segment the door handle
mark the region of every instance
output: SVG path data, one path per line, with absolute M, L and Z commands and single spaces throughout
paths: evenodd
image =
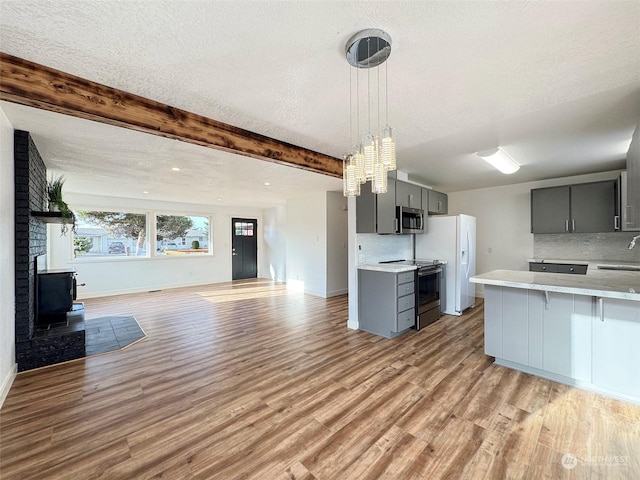
M 238 254 L 234 252 L 233 254 L 232 252 L 232 256 L 238 256 Z

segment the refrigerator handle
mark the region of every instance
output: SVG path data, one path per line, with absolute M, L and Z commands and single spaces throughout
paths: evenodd
M 467 263 L 466 274 L 467 280 L 469 276 L 471 259 L 470 260 L 471 245 L 471 241 L 468 230 L 467 232 L 466 230 L 467 242 Z

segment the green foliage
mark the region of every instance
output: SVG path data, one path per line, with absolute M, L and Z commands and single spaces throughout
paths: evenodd
M 197 240 L 193 240 L 191 243 L 191 248 L 195 250 L 200 249 L 200 242 Z
M 185 236 L 189 229 L 193 228 L 193 223 L 191 219 L 185 216 L 163 215 L 157 215 L 157 240 L 160 241 L 164 239 L 173 239 Z
M 93 248 L 93 242 L 91 238 L 87 237 L 75 237 L 73 241 L 74 247 L 74 252 L 77 254 L 83 254 L 89 251 Z
M 146 216 L 143 214 L 123 213 L 119 212 L 85 211 L 81 211 L 77 213 L 81 219 L 90 223 L 101 227 L 108 231 L 113 237 L 123 236 L 136 239 L 142 236 L 144 239 L 146 224 Z
M 47 197 L 50 203 L 57 206 L 62 210 L 61 206 L 67 204 L 63 201 L 62 192 L 62 188 L 65 181 L 64 176 L 60 176 L 53 178 L 47 182 Z
M 46 191 L 47 198 L 50 206 L 56 206 L 63 216 L 71 219 L 73 233 L 76 231 L 75 216 L 74 214 L 68 205 L 63 199 L 62 190 L 65 180 L 64 176 L 60 176 L 58 177 L 54 177 L 47 182 Z M 61 234 L 65 235 L 68 230 L 68 224 L 61 224 Z

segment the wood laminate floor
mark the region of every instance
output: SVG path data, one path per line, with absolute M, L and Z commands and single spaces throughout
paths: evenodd
M 390 340 L 347 328 L 347 296 L 324 299 L 287 291 L 283 285 L 259 280 L 86 300 L 87 318 L 114 315 L 135 315 L 148 337 L 125 350 L 19 374 L 0 412 L 0 479 L 15 479 L 261 479 L 508 479 L 640 479 L 640 407 L 496 366 L 483 353 L 483 311 L 481 303 L 462 317 L 447 316 L 425 329 Z

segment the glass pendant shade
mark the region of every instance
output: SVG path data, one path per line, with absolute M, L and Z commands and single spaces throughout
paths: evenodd
M 387 174 L 385 169 L 382 163 L 376 163 L 374 167 L 374 176 L 372 182 L 372 193 L 377 194 L 387 193 Z
M 361 145 L 356 145 L 351 153 L 355 167 L 355 171 L 356 179 L 358 183 L 363 184 L 367 181 L 365 173 L 364 162 L 364 156 Z
M 374 168 L 377 158 L 377 151 L 375 139 L 371 133 L 367 133 L 363 140 L 364 168 L 366 180 L 371 180 L 374 176 Z
M 381 160 L 384 166 L 387 171 L 396 170 L 396 165 L 395 142 L 393 136 L 393 129 L 388 125 L 386 125 L 383 134 L 381 142 Z
M 344 196 L 356 196 L 360 195 L 360 183 L 356 177 L 356 167 L 355 162 L 352 155 L 348 154 L 345 158 L 343 162 L 343 192 Z

